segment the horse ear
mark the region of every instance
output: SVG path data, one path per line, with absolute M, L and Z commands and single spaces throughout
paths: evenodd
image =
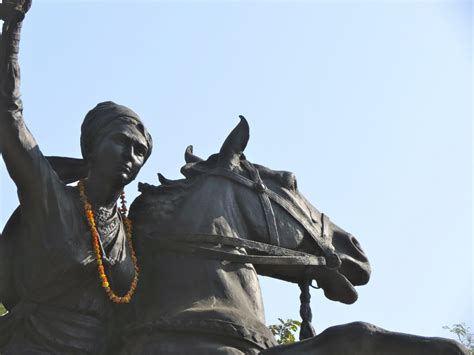
M 188 163 L 194 163 L 202 161 L 203 159 L 193 154 L 193 147 L 194 146 L 190 145 L 186 148 L 185 153 L 185 162 Z
M 240 115 L 240 122 L 232 131 L 228 136 L 222 146 L 219 153 L 218 163 L 217 164 L 219 167 L 230 168 L 238 165 L 242 154 L 248 142 L 249 138 L 249 126 L 247 121 L 244 116 Z
M 166 178 L 160 173 L 158 173 L 158 177 L 159 181 L 162 185 L 170 185 L 172 182 L 173 181 Z

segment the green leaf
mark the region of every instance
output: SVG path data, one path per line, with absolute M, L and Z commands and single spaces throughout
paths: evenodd
M 290 344 L 295 342 L 296 340 L 295 334 L 299 329 L 301 325 L 301 322 L 294 320 L 290 319 L 284 320 L 282 318 L 278 318 L 279 324 L 275 324 L 268 326 L 268 327 L 277 340 L 278 344 Z
M 471 331 L 469 327 L 464 323 L 458 323 L 460 324 L 455 324 L 451 327 L 447 326 L 443 326 L 443 329 L 446 329 L 457 336 L 458 341 L 462 343 L 469 351 L 471 355 L 474 355 L 474 335 Z

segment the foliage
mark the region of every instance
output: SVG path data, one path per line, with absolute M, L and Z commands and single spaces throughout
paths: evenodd
M 278 344 L 287 344 L 294 343 L 296 340 L 295 334 L 299 329 L 302 323 L 296 320 L 288 319 L 285 322 L 282 318 L 278 318 L 280 324 L 273 324 L 268 327 L 277 340 Z
M 471 331 L 469 327 L 464 323 L 459 323 L 461 324 L 455 324 L 451 327 L 447 326 L 444 326 L 443 329 L 446 329 L 457 336 L 458 340 L 469 350 L 471 355 L 474 355 L 474 335 Z
M 0 303 L 0 315 L 4 315 L 2 314 L 6 313 L 6 309 L 4 308 L 3 304 Z

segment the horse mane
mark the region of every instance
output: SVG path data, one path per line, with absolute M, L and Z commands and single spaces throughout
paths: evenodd
M 204 175 L 216 166 L 218 155 L 215 154 L 210 156 L 207 160 L 202 160 L 191 163 L 186 163 L 181 169 L 181 173 L 186 177 L 183 179 L 176 179 L 174 180 L 165 178 L 162 174 L 158 174 L 160 184 L 158 186 L 146 183 L 138 183 L 138 190 L 142 193 L 133 204 L 134 209 L 146 210 L 148 208 L 153 208 L 153 211 L 160 217 L 168 217 L 174 212 L 176 207 L 182 200 L 192 185 L 196 182 L 198 177 Z M 149 199 L 153 200 L 148 202 Z
M 146 210 L 153 207 L 153 211 L 160 217 L 168 217 L 174 212 L 176 207 L 182 200 L 192 186 L 202 177 L 217 167 L 219 154 L 214 154 L 205 160 L 198 159 L 191 161 L 187 161 L 185 165 L 180 169 L 181 174 L 186 178 L 182 179 L 166 179 L 163 175 L 158 174 L 160 184 L 158 186 L 146 183 L 138 183 L 138 189 L 142 194 L 133 204 L 135 208 L 140 206 L 140 209 Z M 290 172 L 273 170 L 258 164 L 254 164 L 263 179 L 270 179 L 275 181 L 285 188 L 296 190 L 296 178 L 294 174 Z M 246 160 L 243 153 L 240 160 Z M 149 196 L 153 200 L 149 202 L 146 201 Z
M 166 184 L 163 184 L 164 177 L 160 174 L 159 175 L 160 181 L 162 184 L 157 186 L 151 184 L 143 183 L 138 183 L 138 189 L 142 194 L 132 203 L 130 211 L 132 220 L 136 213 L 147 213 L 151 208 L 155 216 L 159 218 L 166 218 L 172 215 L 176 208 L 188 191 L 193 182 L 187 179 L 171 180 L 166 179 Z

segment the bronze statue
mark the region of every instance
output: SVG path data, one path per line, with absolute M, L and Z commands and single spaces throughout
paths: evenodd
M 368 283 L 371 268 L 366 257 L 355 237 L 341 229 L 311 205 L 298 190 L 295 175 L 284 171 L 275 171 L 249 162 L 243 154 L 249 135 L 248 123 L 241 117 L 241 122 L 227 138 L 219 153 L 203 160 L 193 155 L 190 147 L 185 154 L 187 163 L 181 170 L 186 179 L 172 181 L 161 177 L 162 186 L 140 185 L 142 194 L 132 205 L 130 215 L 135 224 L 134 235 L 137 245 L 137 253 L 143 269 L 142 280 L 130 310 L 133 317 L 127 320 L 125 354 L 179 353 L 192 352 L 194 348 L 197 353 L 221 353 L 216 350 L 225 345 L 229 352 L 256 353 L 277 345 L 265 324 L 262 299 L 256 273 L 300 284 L 303 291 L 302 305 L 303 329 L 307 336 L 314 336 L 310 321 L 308 282 L 315 278 L 329 299 L 351 304 L 358 298 L 354 286 Z
M 360 322 L 333 327 L 316 336 L 312 327 L 309 288 L 313 279 L 329 299 L 349 304 L 357 300 L 356 286 L 367 283 L 370 276 L 369 262 L 357 240 L 312 206 L 298 190 L 295 176 L 289 172 L 273 170 L 250 162 L 243 153 L 249 139 L 249 126 L 244 118 L 226 139 L 219 153 L 204 160 L 194 155 L 191 148 L 185 150 L 186 165 L 181 169 L 185 179 L 172 181 L 160 176 L 161 186 L 140 184 L 141 196 L 132 204 L 131 215 L 136 243 L 136 257 L 131 242 L 131 225 L 125 214 L 125 206 L 117 207 L 117 201 L 125 185 L 132 181 L 151 153 L 152 141 L 137 114 L 126 107 L 110 102 L 100 103 L 86 115 L 81 132 L 81 147 L 84 160 L 44 156 L 23 121 L 19 89 L 19 68 L 17 59 L 21 22 L 31 4 L 31 0 L 7 0 L 0 5 L 0 18 L 4 21 L 0 45 L 0 150 L 10 175 L 18 187 L 20 206 L 11 217 L 0 238 L 0 300 L 10 311 L 0 318 L 0 354 L 8 354 L 304 354 L 329 355 L 469 354 L 455 341 L 389 332 L 369 324 Z M 257 273 L 296 283 L 301 289 L 302 342 L 279 347 L 265 324 Z M 66 184 L 80 180 L 77 188 Z M 137 258 L 141 267 L 139 284 Z
M 30 6 L 30 1 L 2 3 L 1 16 L 4 21 L 0 47 L 0 145 L 2 156 L 11 177 L 17 186 L 20 206 L 9 221 L 1 236 L 0 281 L 0 299 L 10 311 L 0 318 L 0 354 L 106 354 L 108 345 L 113 344 L 114 329 L 113 302 L 125 303 L 129 301 L 136 287 L 137 270 L 132 247 L 127 240 L 129 225 L 117 206 L 117 200 L 121 195 L 124 186 L 133 180 L 151 153 L 152 141 L 137 114 L 128 108 L 111 102 L 100 103 L 87 114 L 81 128 L 81 148 L 84 160 L 61 158 L 45 158 L 23 120 L 19 89 L 20 79 L 17 59 L 21 20 Z M 70 187 L 67 183 L 80 180 L 79 187 Z
M 161 186 L 140 184 L 141 195 L 132 204 L 130 214 L 135 226 L 134 235 L 137 245 L 137 254 L 142 266 L 142 277 L 136 296 L 122 315 L 123 328 L 121 354 L 145 355 L 152 354 L 305 354 L 326 355 L 341 354 L 362 355 L 469 354 L 460 344 L 448 339 L 422 337 L 387 331 L 367 323 L 359 322 L 333 327 L 316 336 L 311 325 L 311 311 L 309 307 L 309 283 L 314 279 L 329 299 L 349 304 L 356 301 L 357 293 L 354 287 L 369 282 L 370 270 L 368 260 L 356 238 L 336 225 L 325 215 L 312 206 L 298 190 L 295 175 L 285 171 L 276 171 L 250 162 L 243 153 L 249 138 L 249 126 L 242 116 L 241 121 L 227 138 L 219 152 L 204 160 L 194 155 L 190 146 L 185 153 L 186 165 L 180 170 L 186 178 L 179 180 L 169 180 L 160 175 Z M 299 284 L 301 291 L 302 332 L 298 343 L 278 347 L 266 327 L 257 273 Z

